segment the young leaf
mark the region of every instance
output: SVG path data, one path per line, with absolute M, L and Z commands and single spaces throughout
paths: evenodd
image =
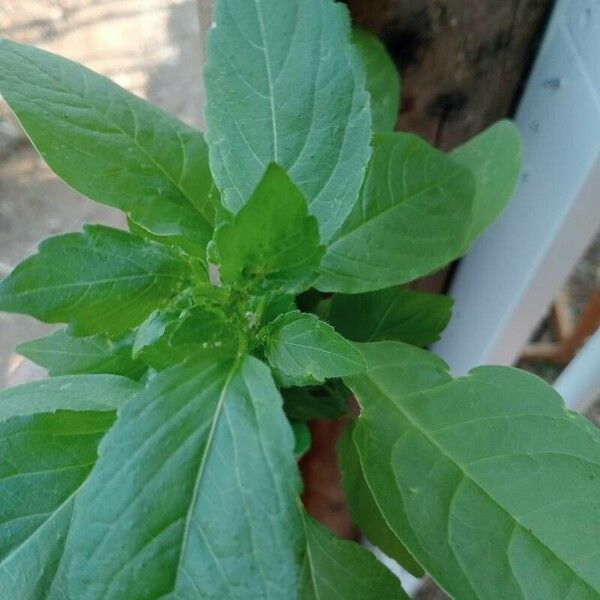
M 352 41 L 358 52 L 366 73 L 366 86 L 371 98 L 372 122 L 373 130 L 377 132 L 390 131 L 394 129 L 398 116 L 400 100 L 400 78 L 396 67 L 381 41 L 373 34 L 366 30 L 359 27 L 354 27 L 352 33 Z
M 13 417 L 32 415 L 36 413 L 52 413 L 60 410 L 67 411 L 113 411 L 120 407 L 136 393 L 142 389 L 141 385 L 129 379 L 114 375 L 74 375 L 57 377 L 47 380 L 41 380 L 5 389 L 0 391 L 0 421 L 4 421 Z
M 208 164 L 207 148 L 201 134 L 101 76 L 73 62 L 41 50 L 2 39 L 0 43 L 0 93 L 14 112 L 37 149 L 54 172 L 77 191 L 93 200 L 126 211 L 136 223 L 157 235 L 174 236 L 204 257 L 204 250 L 212 235 L 214 213 L 209 197 L 213 185 Z
M 66 596 L 56 592 L 58 569 L 72 517 L 74 499 L 95 463 L 97 444 L 115 420 L 115 410 L 107 412 L 75 412 L 63 411 L 53 414 L 39 414 L 23 417 L 14 417 L 0 424 L 0 496 L 0 595 L 4 598 L 62 599 Z
M 281 399 L 265 366 L 254 358 L 244 358 L 240 365 L 232 361 L 196 362 L 176 366 L 153 377 L 136 402 L 127 403 L 119 413 L 119 419 L 100 446 L 100 458 L 78 501 L 67 550 L 70 593 L 73 598 L 104 599 L 177 597 L 182 598 L 293 598 L 297 592 L 297 565 L 302 539 L 302 527 L 296 503 L 300 485 L 293 453 L 294 440 L 281 408 Z
M 314 315 L 295 311 L 281 316 L 272 323 L 267 340 L 266 352 L 269 362 L 283 385 L 309 385 L 323 382 L 325 379 L 352 375 L 361 372 L 365 367 L 365 363 L 361 355 L 355 347 L 341 336 L 328 324 L 320 320 Z
M 222 282 L 259 290 L 274 288 L 284 292 L 297 293 L 309 287 L 317 278 L 319 265 L 325 249 L 319 245 L 318 222 L 308 214 L 306 203 L 301 193 L 282 169 L 272 164 L 268 168 L 263 178 L 249 200 L 238 213 L 233 223 L 224 225 L 217 230 L 213 249 Z
M 358 452 L 353 438 L 354 426 L 349 424 L 338 442 L 338 459 L 342 475 L 342 484 L 350 510 L 352 521 L 360 530 L 361 534 L 388 556 L 396 561 L 406 570 L 416 577 L 420 577 L 424 575 L 423 569 L 410 554 L 386 522 L 365 479 Z
M 306 549 L 301 574 L 300 600 L 382 600 L 387 599 L 408 600 L 408 597 L 402 589 L 399 580 L 369 552 L 355 543 L 341 540 L 336 538 L 320 524 L 305 515 L 304 520 L 306 539 Z
M 448 296 L 431 294 L 395 287 L 374 292 L 350 295 L 335 294 L 332 299 L 329 320 L 341 335 L 356 342 L 389 341 L 400 341 L 417 346 L 425 346 L 436 341 L 450 320 L 453 301 Z
M 203 306 L 196 306 L 183 313 L 169 340 L 172 346 L 193 345 L 204 347 L 222 347 L 229 344 L 235 344 L 238 340 L 238 333 L 233 324 L 227 320 L 223 312 L 216 310 L 210 310 Z
M 121 375 L 134 379 L 140 378 L 146 367 L 142 363 L 133 359 L 132 354 L 133 334 L 129 333 L 114 341 L 103 335 L 79 338 L 70 336 L 65 329 L 60 329 L 48 336 L 20 344 L 17 348 L 17 352 L 39 365 L 47 369 L 50 376 L 89 373 L 103 373 Z
M 548 385 L 533 376 L 510 368 L 482 367 L 474 369 L 468 376 L 452 380 L 435 358 L 421 350 L 393 342 L 360 346 L 370 366 L 367 373 L 348 381 L 363 409 L 354 435 L 365 477 L 385 520 L 419 562 L 454 597 L 465 599 L 525 598 L 530 599 L 597 598 L 600 593 L 600 572 L 596 566 L 600 547 L 600 432 L 582 417 L 566 411 L 559 396 Z M 411 363 L 413 384 L 407 388 L 403 375 L 406 363 Z M 431 370 L 441 372 L 435 379 L 428 375 Z
M 165 302 L 185 284 L 190 274 L 190 265 L 177 252 L 165 246 L 139 238 L 123 231 L 102 226 L 84 226 L 84 233 L 73 233 L 49 238 L 40 244 L 38 253 L 18 265 L 10 275 L 0 282 L 0 310 L 27 314 L 49 323 L 70 323 L 74 335 L 83 336 L 104 332 L 112 336 L 119 336 L 144 320 L 155 307 Z
M 371 135 L 369 101 L 364 85 L 364 70 L 350 43 L 350 26 L 346 7 L 331 0 L 219 0 L 215 3 L 214 24 L 209 35 L 204 77 L 207 97 L 206 118 L 211 167 L 225 207 L 235 213 L 247 202 L 270 163 L 277 163 L 288 173 L 309 203 L 309 211 L 319 222 L 322 241 L 327 241 L 341 225 L 355 202 L 370 153 L 369 143 Z
M 155 310 L 138 328 L 132 350 L 134 358 L 159 371 L 183 362 L 189 355 L 188 349 L 184 346 L 173 347 L 170 342 L 173 333 L 179 324 L 180 310 Z
M 413 135 L 400 133 L 375 134 L 373 154 L 359 200 L 340 231 L 331 242 L 321 264 L 321 276 L 317 284 L 320 290 L 354 293 L 376 290 L 407 282 L 441 267 L 456 257 L 462 247 L 470 225 L 471 207 L 475 191 L 473 177 L 467 169 Z
M 521 165 L 521 145 L 519 132 L 512 121 L 503 120 L 496 123 L 452 152 L 451 157 L 457 162 L 468 168 L 475 176 L 476 190 L 472 211 L 472 220 L 468 234 L 461 250 L 461 254 L 465 253 L 470 245 L 496 218 L 506 206 L 511 198 L 519 176 Z

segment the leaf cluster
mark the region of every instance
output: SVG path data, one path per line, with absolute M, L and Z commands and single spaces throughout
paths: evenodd
M 338 448 L 343 484 L 353 517 L 367 538 L 418 577 L 426 571 L 456 598 L 599 598 L 600 437 L 591 425 L 566 411 L 552 390 L 534 378 L 511 369 L 486 367 L 454 380 L 440 360 L 422 348 L 438 339 L 451 316 L 451 299 L 400 287 L 459 258 L 507 204 L 519 172 L 519 138 L 510 121 L 498 123 L 447 155 L 412 135 L 393 131 L 401 92 L 397 71 L 380 42 L 366 31 L 351 28 L 346 8 L 332 0 L 216 0 L 205 72 L 207 133 L 202 134 L 82 66 L 35 48 L 0 39 L 0 92 L 49 166 L 74 190 L 127 214 L 128 232 L 97 225 L 46 240 L 0 284 L 0 309 L 67 326 L 46 337 L 20 345 L 19 352 L 47 369 L 51 378 L 0 392 L 0 597 L 30 599 L 216 598 L 387 599 L 407 597 L 396 578 L 361 546 L 338 539 L 304 513 L 297 459 L 310 448 L 309 420 L 344 418 L 350 422 Z M 359 418 L 348 409 L 351 395 L 361 404 Z

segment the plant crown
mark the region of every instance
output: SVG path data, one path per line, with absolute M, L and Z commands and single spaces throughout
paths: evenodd
M 451 316 L 450 299 L 400 287 L 459 258 L 507 204 L 519 174 L 520 144 L 514 124 L 502 120 L 451 153 L 443 153 L 412 134 L 394 132 L 400 89 L 397 71 L 380 42 L 368 32 L 351 27 L 346 7 L 331 0 L 217 0 L 207 48 L 205 135 L 87 69 L 50 53 L 6 40 L 0 40 L 0 92 L 51 169 L 77 192 L 127 214 L 128 231 L 97 225 L 46 240 L 0 284 L 0 309 L 67 326 L 46 337 L 20 345 L 18 352 L 48 369 L 50 378 L 0 392 L 0 597 L 23 599 L 388 599 L 407 597 L 391 572 L 359 545 L 338 539 L 304 513 L 297 460 L 310 446 L 308 420 L 346 417 L 350 422 L 339 444 L 339 461 L 352 517 L 367 538 L 417 577 L 426 572 L 456 599 L 596 599 L 600 597 L 600 436 L 591 423 L 567 411 L 558 395 L 538 378 L 510 368 L 482 367 L 455 379 L 441 360 L 423 348 L 437 339 Z M 352 395 L 361 407 L 358 419 L 348 405 Z

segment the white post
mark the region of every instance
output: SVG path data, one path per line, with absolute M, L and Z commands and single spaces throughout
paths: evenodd
M 455 302 L 453 318 L 442 339 L 433 347 L 450 365 L 456 374 L 461 374 L 482 363 L 511 364 L 516 360 L 532 332 L 548 309 L 550 303 L 593 238 L 600 224 L 600 3 L 586 0 L 559 0 L 516 115 L 516 121 L 523 138 L 523 176 L 511 203 L 503 215 L 476 243 L 467 257 L 461 261 L 450 290 Z
M 566 406 L 572 410 L 585 411 L 596 398 L 600 397 L 600 328 L 586 343 L 557 379 L 554 386 L 564 399 Z

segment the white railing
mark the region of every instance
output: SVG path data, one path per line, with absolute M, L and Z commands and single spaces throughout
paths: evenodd
M 460 264 L 449 291 L 455 302 L 453 318 L 443 337 L 433 349 L 447 361 L 456 374 L 462 374 L 478 364 L 512 364 L 518 357 L 526 342 L 600 226 L 600 2 L 593 0 L 558 0 L 516 115 L 516 121 L 523 138 L 523 175 L 511 203 L 503 215 L 477 242 Z M 600 353 L 591 358 L 600 373 Z

